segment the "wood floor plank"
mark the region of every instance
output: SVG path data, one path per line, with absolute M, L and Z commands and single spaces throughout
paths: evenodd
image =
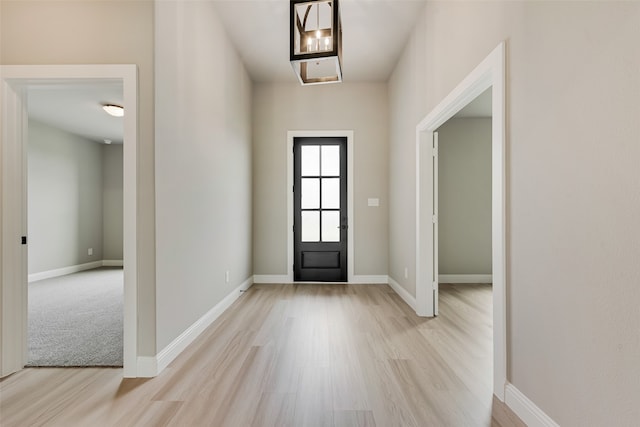
M 322 367 L 308 366 L 303 370 L 299 387 L 296 397 L 294 417 L 294 425 L 298 426 L 319 427 L 333 427 L 334 423 L 333 414 L 333 391 L 331 381 L 330 369 L 326 367 Z
M 287 284 L 283 285 L 255 285 L 226 311 L 155 379 L 122 379 L 122 369 L 106 368 L 30 368 L 0 380 L 0 424 L 4 427 L 43 426 L 199 426 L 232 427 L 307 426 L 338 427 L 349 426 L 406 427 L 445 426 L 500 427 L 525 426 L 508 408 L 492 396 L 492 301 L 490 285 L 442 285 L 440 289 L 440 316 L 431 319 L 419 318 L 388 285 Z
M 376 423 L 372 411 L 335 411 L 334 414 L 334 427 L 376 427 Z
M 171 425 L 178 411 L 184 402 L 164 402 L 154 401 L 152 402 L 146 402 L 140 405 L 133 411 L 128 412 L 117 419 L 114 425 L 126 427 L 145 426 L 163 427 Z
M 377 425 L 388 427 L 420 427 L 425 424 L 418 420 L 408 404 L 407 400 L 404 398 L 401 386 L 395 378 L 390 365 L 388 361 L 384 361 L 365 358 L 362 365 L 365 373 L 373 415 Z
M 296 393 L 263 393 L 254 416 L 251 426 L 254 427 L 295 427 L 294 421 Z

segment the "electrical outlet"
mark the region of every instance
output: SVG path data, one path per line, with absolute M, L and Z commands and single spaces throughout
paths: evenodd
M 225 283 L 229 283 L 230 279 L 230 272 L 227 270 L 225 273 Z
M 91 256 L 93 255 L 93 248 L 88 248 L 88 255 Z
M 408 279 L 408 269 L 406 266 L 404 269 L 404 278 L 407 279 Z

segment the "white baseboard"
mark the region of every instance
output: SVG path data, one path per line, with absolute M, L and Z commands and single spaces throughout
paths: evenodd
M 29 274 L 28 277 L 28 282 L 32 282 L 46 279 L 56 277 L 62 276 L 74 273 L 91 269 L 102 267 L 102 261 L 96 261 L 92 262 L 55 269 L 37 273 Z
M 138 358 L 139 377 L 147 375 L 139 375 L 155 368 L 154 376 L 160 373 L 189 345 L 209 326 L 242 295 L 242 293 L 251 287 L 253 283 L 253 277 L 250 277 L 200 318 L 175 339 L 170 344 L 157 354 L 153 361 L 141 360 L 149 358 Z
M 349 282 L 351 284 L 388 284 L 389 279 L 387 275 L 354 275 Z
M 88 263 L 80 264 L 42 272 L 30 274 L 28 276 L 28 281 L 29 283 L 50 278 L 58 277 L 82 271 L 98 268 L 105 266 L 123 266 L 123 260 L 103 260 L 99 261 L 95 261 Z
M 388 276 L 388 284 L 413 310 L 417 312 L 417 303 L 415 297 L 409 294 L 409 292 L 404 289 L 401 285 L 392 278 Z
M 505 388 L 505 404 L 529 427 L 559 427 L 559 425 L 554 421 L 528 398 L 514 386 L 511 384 L 507 384 Z
M 466 284 L 489 283 L 493 282 L 491 274 L 457 274 L 447 275 L 443 274 L 438 276 L 439 283 L 447 283 Z
M 253 283 L 262 284 L 277 284 L 292 283 L 292 279 L 287 275 L 253 275 Z
M 288 275 L 254 275 L 253 278 L 255 284 L 283 284 L 294 283 L 294 282 Z M 388 284 L 388 276 L 384 275 L 354 275 L 352 279 L 346 283 L 351 284 Z M 301 284 L 308 283 L 321 283 L 319 282 L 295 282 Z

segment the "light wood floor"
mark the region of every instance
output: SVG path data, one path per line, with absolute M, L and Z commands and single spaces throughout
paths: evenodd
M 419 318 L 387 285 L 254 285 L 159 376 L 153 379 L 121 379 L 122 370 L 110 368 L 61 369 L 45 368 L 26 369 L 0 381 L 0 426 L 232 426 L 376 426 L 380 427 L 471 426 L 523 426 L 503 404 L 493 401 L 491 389 L 492 365 L 491 287 L 487 285 L 441 285 L 440 316 L 434 319 Z

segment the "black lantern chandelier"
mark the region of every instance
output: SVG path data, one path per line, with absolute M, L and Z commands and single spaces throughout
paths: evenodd
M 342 82 L 341 62 L 342 50 L 342 34 L 340 14 L 338 0 L 290 0 L 290 62 L 301 84 L 305 85 Z

